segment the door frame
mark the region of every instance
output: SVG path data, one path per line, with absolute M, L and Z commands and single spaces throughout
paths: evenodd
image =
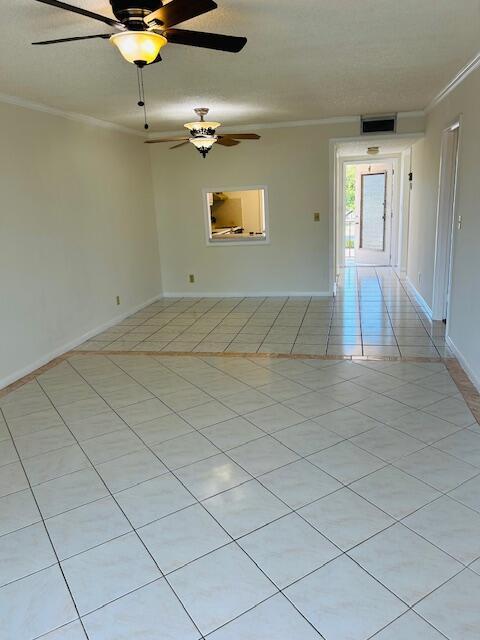
M 408 265 L 408 252 L 410 216 L 410 207 L 412 184 L 412 146 L 402 151 L 401 157 L 400 195 L 398 242 L 397 264 L 396 271 L 400 276 L 406 278 Z
M 458 170 L 461 139 L 461 116 L 458 116 L 443 129 L 442 134 L 438 189 L 436 231 L 432 305 L 432 320 L 446 320 L 448 335 L 449 321 L 449 305 L 451 294 L 455 234 L 457 214 Z M 452 145 L 450 135 L 456 131 L 456 144 Z
M 336 273 L 341 268 L 345 266 L 345 232 L 344 217 L 345 211 L 344 192 L 344 188 L 346 177 L 346 166 L 354 164 L 357 165 L 383 165 L 391 162 L 394 171 L 392 189 L 392 203 L 390 225 L 390 266 L 394 266 L 398 250 L 398 222 L 400 206 L 400 182 L 399 178 L 401 166 L 400 161 L 400 154 L 392 154 L 394 155 L 377 156 L 372 158 L 363 156 L 342 157 L 338 159 L 339 169 L 337 176 L 342 178 L 337 181 L 337 203 L 335 220 L 336 238 L 336 245 L 335 249 L 336 259 Z

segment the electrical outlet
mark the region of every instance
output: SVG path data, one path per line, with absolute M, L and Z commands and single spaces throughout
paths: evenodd
M 319 222 L 320 220 L 320 214 L 319 212 L 315 212 L 313 215 L 314 219 L 315 222 Z
M 193 284 L 194 282 L 195 284 L 195 278 L 194 274 L 190 274 L 189 277 L 189 282 Z
M 116 305 L 119 306 L 120 306 L 121 302 L 120 300 L 120 296 L 116 296 Z

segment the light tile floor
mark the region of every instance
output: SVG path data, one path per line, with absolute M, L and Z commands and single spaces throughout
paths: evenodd
M 0 639 L 5 640 L 200 640 L 368 640 L 478 640 L 480 624 L 480 433 L 473 417 L 442 362 L 420 362 L 308 360 L 254 357 L 76 354 L 0 399 Z
M 312 355 L 345 355 L 421 357 L 438 357 L 451 355 L 445 344 L 444 324 L 430 322 L 414 296 L 391 268 L 347 267 L 343 272 L 338 285 L 338 295 L 334 298 L 200 298 L 164 299 L 147 307 L 80 346 L 79 350 L 132 351 L 271 353 Z

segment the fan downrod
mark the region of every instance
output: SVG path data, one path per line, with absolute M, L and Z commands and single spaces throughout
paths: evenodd
M 195 108 L 194 110 L 197 115 L 199 116 L 201 121 L 203 122 L 206 115 L 208 115 L 209 111 L 209 108 Z

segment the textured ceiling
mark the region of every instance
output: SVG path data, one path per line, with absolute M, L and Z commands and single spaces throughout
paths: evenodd
M 236 55 L 171 45 L 162 50 L 163 62 L 145 70 L 145 80 L 152 130 L 177 130 L 196 106 L 212 106 L 212 116 L 226 124 L 267 123 L 379 112 L 421 110 L 480 48 L 480 0 L 294 0 L 217 0 L 218 10 L 184 24 L 185 28 L 214 31 L 246 36 L 250 39 L 243 52 Z M 124 61 L 108 41 L 98 40 L 32 48 L 29 43 L 35 40 L 106 32 L 103 24 L 29 0 L 0 0 L 0 55 L 1 61 L 0 92 L 142 130 L 141 112 L 136 106 L 136 69 Z M 74 4 L 110 16 L 109 0 L 70 0 Z
M 380 137 L 376 136 L 372 138 L 368 139 L 343 142 L 337 144 L 337 155 L 340 157 L 360 157 L 365 156 L 373 160 L 374 156 L 368 156 L 367 151 L 369 146 L 379 146 L 379 156 L 392 155 L 400 154 L 404 150 L 408 148 L 416 142 L 420 136 L 416 135 L 408 136 L 404 135 L 390 138 L 385 136 Z

